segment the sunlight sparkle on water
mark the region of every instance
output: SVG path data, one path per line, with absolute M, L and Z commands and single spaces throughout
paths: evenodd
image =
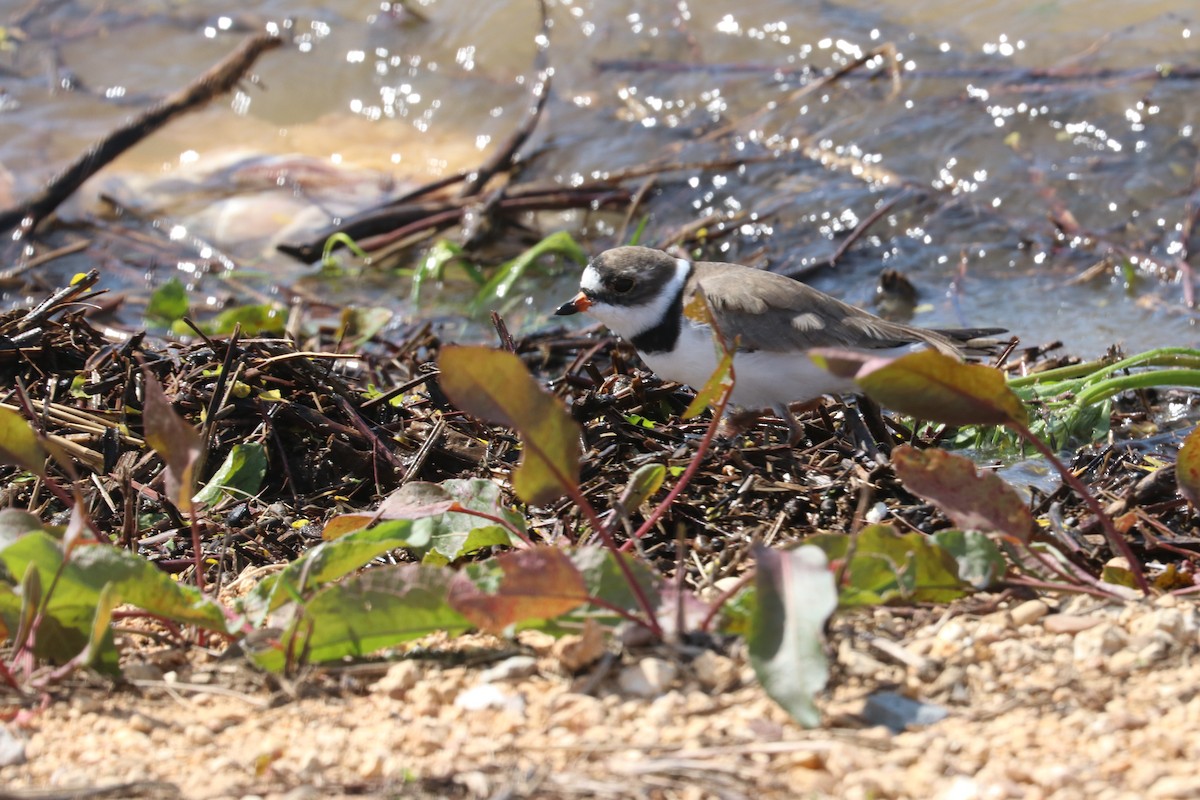
M 741 31 L 740 25 L 732 14 L 726 14 L 717 24 L 715 28 L 717 32 L 729 35 L 739 35 Z

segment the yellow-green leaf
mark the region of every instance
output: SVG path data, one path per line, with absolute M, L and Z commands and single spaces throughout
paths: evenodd
M 16 412 L 5 408 L 0 408 L 0 461 L 13 465 L 39 476 L 44 476 L 46 453 L 30 423 Z
M 440 387 L 455 406 L 481 419 L 515 428 L 522 437 L 522 458 L 513 475 L 513 488 L 521 499 L 532 504 L 544 504 L 559 498 L 577 485 L 580 465 L 580 427 L 569 414 L 561 400 L 543 389 L 534 379 L 519 358 L 513 353 L 477 346 L 447 346 L 439 357 Z
M 836 375 L 853 379 L 867 396 L 888 408 L 918 418 L 954 425 L 1002 425 L 1013 422 L 1023 426 L 1028 424 L 1028 412 L 1021 400 L 1008 386 L 1003 372 L 989 366 L 963 363 L 943 353 L 930 349 L 891 359 L 846 350 L 818 349 L 809 354 L 815 362 Z

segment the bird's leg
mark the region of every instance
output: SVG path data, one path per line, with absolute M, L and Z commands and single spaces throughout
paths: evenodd
M 789 436 L 788 443 L 790 447 L 795 447 L 808 438 L 807 431 L 789 405 L 783 404 L 776 404 L 772 409 L 783 419 L 789 430 Z M 816 408 L 823 402 L 823 398 L 818 398 L 799 405 L 796 410 L 799 413 L 805 413 Z
M 855 450 L 863 453 L 872 458 L 879 456 L 881 452 L 872 433 L 864 421 L 863 417 L 858 408 L 851 404 L 844 402 L 842 406 L 844 429 L 849 436 Z
M 806 432 L 803 425 L 792 412 L 788 405 L 780 403 L 773 406 L 773 410 L 785 423 L 789 431 L 788 442 L 789 447 L 794 448 L 806 439 Z
M 893 438 L 883 418 L 880 406 L 868 397 L 860 395 L 856 399 L 856 405 L 862 420 L 878 448 L 885 454 L 890 455 L 894 442 Z

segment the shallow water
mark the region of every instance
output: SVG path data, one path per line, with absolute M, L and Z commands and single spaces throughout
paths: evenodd
M 833 268 L 816 270 L 811 282 L 854 303 L 867 303 L 882 267 L 903 270 L 922 291 L 920 325 L 1005 325 L 1031 344 L 1062 338 L 1071 352 L 1092 357 L 1116 342 L 1133 351 L 1164 344 L 1198 344 L 1196 313 L 1183 305 L 1178 265 L 1184 220 L 1196 205 L 1200 79 L 1152 79 L 1153 71 L 1200 67 L 1200 9 L 1190 0 L 1129 3 L 1122 0 L 905 0 L 817 2 L 663 3 L 600 1 L 550 3 L 553 95 L 526 153 L 533 154 L 523 178 L 577 182 L 590 175 L 655 161 L 704 162 L 741 156 L 766 163 L 661 174 L 647 198 L 645 244 L 703 216 L 738 230 L 718 240 L 710 254 L 790 271 L 821 264 L 847 234 L 905 186 L 910 189 Z M 480 163 L 519 123 L 527 106 L 539 25 L 537 5 L 526 0 L 416 2 L 424 22 L 378 2 L 338 2 L 331 9 L 280 2 L 102 3 L 45 4 L 49 15 L 8 21 L 25 3 L 0 3 L 0 21 L 25 32 L 0 53 L 0 163 L 11 175 L 10 195 L 25 195 L 146 102 L 181 86 L 266 24 L 284 27 L 297 44 L 262 57 L 257 81 L 196 115 L 176 120 L 112 165 L 62 213 L 70 220 L 89 219 L 103 190 L 235 256 L 241 279 L 281 297 L 293 283 L 330 300 L 388 306 L 402 319 L 455 316 L 470 286 L 456 280 L 413 307 L 405 281 L 383 273 L 330 280 L 268 248 L 296 224 L 313 228 L 413 184 Z M 107 285 L 136 294 L 178 272 L 215 307 L 235 291 L 195 258 L 131 260 L 118 242 L 104 246 Z M 236 154 L 301 155 L 347 174 L 325 176 L 300 193 L 293 186 L 230 190 L 218 181 Z M 575 275 L 533 275 L 503 306 L 513 326 L 537 326 L 571 290 Z M 567 227 L 597 250 L 612 245 L 622 217 L 575 212 L 532 219 L 544 233 Z M 812 92 L 801 87 L 885 42 L 894 45 L 902 68 L 899 87 L 863 68 Z M 77 270 L 95 252 L 46 266 L 46 282 Z M 1060 233 L 1047 217 L 1077 220 L 1081 233 Z M 22 303 L 33 286 L 10 287 L 5 303 Z M 1050 79 L 1025 70 L 1058 70 Z

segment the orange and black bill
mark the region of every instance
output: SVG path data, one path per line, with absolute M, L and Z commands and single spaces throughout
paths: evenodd
M 556 310 L 555 314 L 561 316 L 570 315 L 586 311 L 591 307 L 592 303 L 591 299 L 582 291 L 569 301 L 565 303 Z

